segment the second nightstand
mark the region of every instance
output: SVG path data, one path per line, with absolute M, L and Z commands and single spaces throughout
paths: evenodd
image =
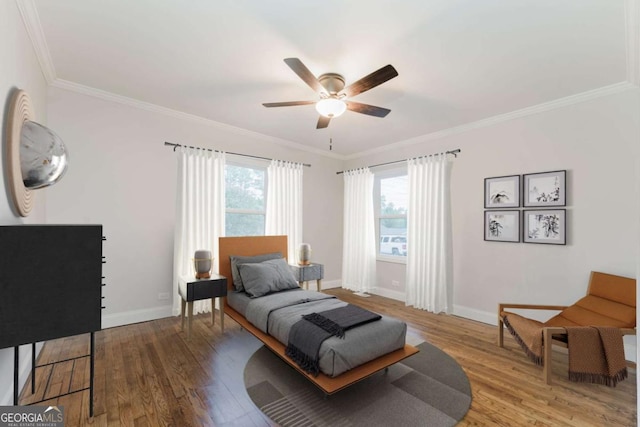
M 317 291 L 321 291 L 321 281 L 323 278 L 324 270 L 324 266 L 321 264 L 314 263 L 307 265 L 291 265 L 294 275 L 299 283 L 301 288 L 304 283 L 305 289 L 308 289 L 308 280 L 316 280 L 317 287 Z

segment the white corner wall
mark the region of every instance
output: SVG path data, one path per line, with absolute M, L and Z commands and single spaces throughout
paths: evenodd
M 342 180 L 334 173 L 342 168 L 342 161 L 276 144 L 243 132 L 233 131 L 226 127 L 150 111 L 53 87 L 49 89 L 48 108 L 50 124 L 64 139 L 69 151 L 70 162 L 67 174 L 51 191 L 48 198 L 47 217 L 49 223 L 102 223 L 107 240 L 104 244 L 106 286 L 104 290 L 106 308 L 103 318 L 103 328 L 171 316 L 171 301 L 158 301 L 158 294 L 169 292 L 173 298 L 172 282 L 176 176 L 176 155 L 171 148 L 163 145 L 165 141 L 312 164 L 311 168 L 304 168 L 303 240 L 312 244 L 314 259 L 325 264 L 325 277 L 328 281 L 339 279 L 341 270 L 341 253 L 334 248 L 342 248 Z
M 0 225 L 11 225 L 23 223 L 44 223 L 46 203 L 46 190 L 39 190 L 36 195 L 34 208 L 30 216 L 24 219 L 18 216 L 13 207 L 6 181 L 6 138 L 4 129 L 6 125 L 9 97 L 14 89 L 23 89 L 28 93 L 31 99 L 36 121 L 47 125 L 46 106 L 46 82 L 42 74 L 30 41 L 24 27 L 20 14 L 14 1 L 0 1 L 0 94 L 2 101 L 2 148 L 0 156 L 0 171 Z M 11 405 L 13 401 L 13 385 L 14 353 L 12 348 L 0 349 L 0 405 Z M 26 380 L 31 361 L 31 346 L 21 346 L 20 351 L 20 386 Z
M 595 270 L 636 278 L 639 253 L 639 214 L 637 161 L 640 136 L 640 117 L 639 90 L 635 89 L 430 141 L 399 147 L 395 150 L 348 161 L 347 168 L 355 167 L 459 148 L 463 151 L 454 162 L 452 177 L 452 192 L 454 263 L 454 314 L 496 325 L 498 302 L 571 304 L 585 294 L 590 271 Z M 483 237 L 483 178 L 507 175 L 549 171 L 567 169 L 568 204 L 567 209 L 568 245 L 562 246 L 516 243 L 484 242 Z M 405 279 L 404 265 L 378 262 L 378 294 L 403 297 Z M 400 288 L 391 288 L 391 280 L 400 281 Z M 635 348 L 627 357 L 635 361 Z

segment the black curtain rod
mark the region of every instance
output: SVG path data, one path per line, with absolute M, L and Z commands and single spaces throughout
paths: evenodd
M 372 168 L 382 166 L 398 163 L 405 162 L 411 159 L 403 159 L 405 160 L 400 160 L 383 163 L 367 166 L 368 168 Z M 457 157 L 457 154 L 461 152 L 461 150 L 459 149 L 455 149 L 450 151 L 446 151 L 445 154 L 451 154 L 455 156 L 453 157 Z M 428 157 L 433 156 L 438 154 L 429 154 L 431 155 L 426 155 L 414 157 L 415 158 L 417 158 Z M 340 172 L 336 172 L 337 175 L 342 174 L 348 171 L 338 171 Z M 350 169 L 352 170 L 356 170 L 359 168 L 354 168 L 356 169 Z
M 196 149 L 200 149 L 215 152 L 221 152 L 220 150 L 216 150 L 208 148 L 190 146 L 186 146 L 179 144 L 164 141 L 164 146 L 172 146 L 175 153 L 176 148 L 181 147 L 186 147 Z M 250 155 L 232 152 L 224 152 L 227 154 L 245 157 L 258 159 L 270 161 L 275 159 L 265 157 Z M 311 167 L 311 164 L 302 163 L 303 166 L 307 167 Z M 291 162 L 294 163 L 300 163 L 298 162 Z

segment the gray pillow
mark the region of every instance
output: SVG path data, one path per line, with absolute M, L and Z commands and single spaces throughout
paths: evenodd
M 274 253 L 270 253 L 254 256 L 230 256 L 231 269 L 232 275 L 233 283 L 235 290 L 240 292 L 244 290 L 242 279 L 239 273 L 238 266 L 247 263 L 260 263 L 264 261 L 282 258 L 282 254 L 279 252 Z
M 270 260 L 260 263 L 247 263 L 239 265 L 239 270 L 246 293 L 254 298 L 262 296 L 267 294 L 284 290 L 294 289 L 299 287 L 297 282 L 290 267 L 284 258 Z

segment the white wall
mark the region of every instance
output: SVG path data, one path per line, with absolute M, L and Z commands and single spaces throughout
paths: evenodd
M 48 103 L 50 123 L 60 134 L 64 134 L 70 157 L 69 169 L 63 180 L 49 192 L 47 216 L 50 223 L 102 223 L 107 240 L 104 245 L 106 282 L 103 327 L 169 316 L 171 302 L 157 300 L 158 293 L 172 292 L 173 245 L 175 210 L 176 156 L 172 149 L 163 145 L 165 141 L 312 164 L 311 168 L 304 168 L 303 240 L 312 244 L 314 260 L 325 264 L 325 281 L 339 280 L 341 269 L 341 249 L 342 229 L 342 180 L 334 173 L 342 168 L 342 161 L 324 156 L 296 150 L 241 132 L 231 131 L 224 127 L 145 110 L 57 88 L 50 88 Z
M 452 190 L 454 241 L 454 312 L 458 315 L 494 324 L 498 301 L 553 303 L 571 303 L 584 294 L 590 269 L 635 277 L 638 252 L 638 201 L 630 196 L 637 191 L 633 142 L 640 133 L 637 91 L 626 92 L 438 139 L 408 146 L 346 162 L 297 150 L 215 126 L 139 109 L 52 87 L 49 92 L 49 122 L 59 133 L 63 133 L 71 155 L 71 167 L 65 179 L 49 190 L 47 222 L 101 223 L 105 225 L 107 265 L 105 327 L 169 315 L 168 303 L 156 300 L 159 292 L 171 292 L 171 275 L 175 188 L 175 154 L 163 144 L 164 140 L 314 164 L 305 170 L 304 239 L 313 245 L 315 259 L 326 264 L 326 281 L 339 280 L 341 272 L 342 212 L 342 180 L 335 171 L 454 148 L 463 149 L 453 168 Z M 555 170 L 568 169 L 568 246 L 559 246 L 487 242 L 483 240 L 483 185 L 485 177 Z M 378 263 L 378 293 L 402 299 L 405 281 L 403 264 Z M 400 282 L 400 288 L 391 288 L 392 279 Z
M 590 270 L 596 270 L 632 277 L 637 275 L 639 215 L 637 168 L 637 146 L 640 133 L 640 108 L 638 104 L 637 89 L 434 140 L 428 141 L 349 161 L 346 166 L 350 168 L 458 148 L 463 151 L 454 162 L 452 177 L 452 198 L 454 246 L 454 314 L 495 324 L 497 303 L 508 302 L 570 304 L 585 294 Z M 568 246 L 488 242 L 483 241 L 483 184 L 486 177 L 549 171 L 567 168 L 568 204 L 567 208 Z M 379 293 L 393 296 L 404 289 L 405 278 L 403 265 L 378 262 Z M 399 280 L 400 289 L 390 287 L 391 280 Z
M 11 225 L 25 223 L 43 223 L 45 218 L 46 189 L 37 192 L 34 209 L 29 217 L 23 219 L 17 215 L 12 203 L 6 181 L 6 142 L 5 129 L 7 117 L 7 109 L 11 92 L 17 89 L 24 89 L 30 96 L 36 120 L 43 124 L 47 124 L 46 109 L 46 83 L 41 72 L 30 41 L 27 35 L 15 3 L 11 1 L 0 1 L 0 95 L 2 99 L 2 144 L 0 168 L 3 172 L 0 176 L 0 225 Z M 0 354 L 0 405 L 10 405 L 13 401 L 13 349 L 1 349 Z M 20 385 L 26 380 L 31 358 L 31 346 L 22 346 L 20 352 Z

